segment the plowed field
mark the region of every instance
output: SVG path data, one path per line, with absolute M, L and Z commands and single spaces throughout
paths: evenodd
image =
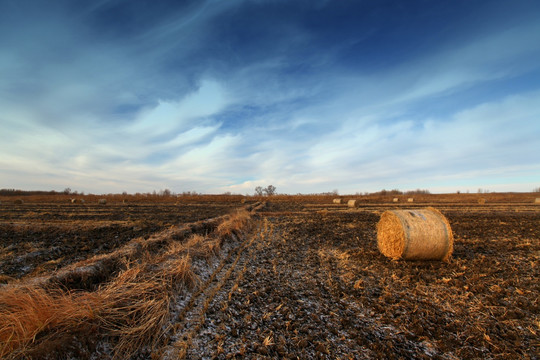
M 98 205 L 39 203 L 16 205 L 18 204 L 0 204 L 0 283 L 29 276 L 41 275 L 78 261 L 86 259 L 95 255 L 107 253 L 115 250 L 134 238 L 140 237 L 147 238 L 152 234 L 167 228 L 223 215 L 240 206 L 239 202 L 184 204 L 180 205 L 159 203 L 153 204 L 126 204 Z
M 540 205 L 511 202 L 482 205 L 467 203 L 392 204 L 374 203 L 351 209 L 346 206 L 303 201 L 273 201 L 253 215 L 249 229 L 226 240 L 220 253 L 212 257 L 193 261 L 194 272 L 198 278 L 195 287 L 178 292 L 170 303 L 170 319 L 157 345 L 141 347 L 133 357 L 139 359 L 250 359 L 273 358 L 306 359 L 473 359 L 538 359 L 540 352 Z M 52 271 L 55 267 L 119 246 L 135 236 L 148 236 L 170 226 L 224 214 L 234 208 L 241 207 L 240 203 L 224 203 L 214 207 L 193 205 L 189 211 L 166 205 L 144 205 L 111 209 L 86 207 L 86 212 L 48 209 L 27 209 L 18 213 L 8 210 L 2 212 L 0 271 L 11 278 L 29 277 L 37 271 Z M 449 262 L 423 261 L 392 261 L 379 254 L 376 243 L 376 225 L 382 212 L 391 208 L 413 208 L 433 205 L 448 218 L 454 233 L 454 254 Z M 93 345 L 77 343 L 84 351 L 75 352 L 73 343 L 63 353 L 53 352 L 47 358 L 77 357 L 111 358 L 115 339 L 97 336 Z M 32 270 L 22 269 L 20 264 L 33 265 Z M 31 255 L 39 251 L 50 255 Z M 88 218 L 97 224 L 88 226 Z

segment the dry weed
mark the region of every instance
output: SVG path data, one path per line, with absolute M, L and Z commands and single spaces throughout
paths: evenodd
M 244 210 L 240 210 L 221 223 L 218 227 L 216 231 L 218 237 L 225 237 L 230 236 L 235 233 L 236 233 L 246 226 L 247 223 L 250 218 L 250 216 L 248 212 Z

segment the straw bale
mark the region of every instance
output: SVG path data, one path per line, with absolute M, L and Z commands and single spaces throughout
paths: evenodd
M 535 201 L 536 204 L 540 204 L 540 198 L 536 198 Z
M 479 198 L 478 200 L 478 204 L 484 204 L 486 203 L 486 199 L 484 198 Z
M 353 208 L 357 206 L 357 200 L 349 200 L 347 204 L 348 206 L 349 207 Z
M 415 201 L 414 200 L 413 198 L 409 198 L 408 197 L 407 202 L 411 203 Z
M 333 199 L 333 203 L 336 204 L 341 204 L 342 200 L 343 199 L 337 198 L 335 199 Z
M 381 253 L 386 256 L 395 260 L 399 259 L 412 260 L 440 260 L 447 261 L 450 257 L 453 251 L 453 235 L 449 222 L 438 210 L 431 208 L 412 210 L 388 210 L 383 213 L 380 220 L 377 225 L 377 237 L 378 247 Z
M 393 198 L 393 202 L 399 202 L 399 199 L 397 198 Z
M 76 199 L 72 198 L 71 200 L 70 198 L 71 203 L 76 203 Z

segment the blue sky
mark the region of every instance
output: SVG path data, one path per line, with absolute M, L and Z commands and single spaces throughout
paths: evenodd
M 475 191 L 479 188 L 495 191 L 530 191 L 540 183 L 540 1 L 380 1 L 266 1 L 262 0 L 192 1 L 50 1 L 0 0 L 0 188 L 42 190 L 70 188 L 88 193 L 143 192 L 168 188 L 174 191 L 253 193 L 255 186 L 275 185 L 279 193 L 309 193 L 335 191 L 350 193 L 388 189 L 428 189 L 433 192 Z

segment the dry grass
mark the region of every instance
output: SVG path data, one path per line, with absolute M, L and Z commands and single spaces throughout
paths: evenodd
M 150 271 L 149 265 L 138 265 L 129 268 L 121 274 L 113 281 L 98 291 L 102 298 L 100 300 L 107 306 L 102 306 L 102 310 L 99 315 L 100 325 L 107 335 L 117 338 L 115 353 L 115 358 L 128 358 L 138 349 L 145 345 L 155 345 L 161 335 L 162 331 L 170 316 L 169 308 L 172 297 L 180 286 L 193 286 L 197 280 L 191 269 L 191 263 L 189 255 L 176 260 L 172 260 L 160 265 L 159 271 Z
M 183 288 L 191 288 L 198 283 L 198 279 L 191 269 L 191 258 L 200 258 L 208 259 L 219 253 L 224 238 L 238 232 L 247 225 L 250 215 L 245 211 L 240 211 L 226 218 L 211 236 L 193 234 L 187 241 L 167 243 L 167 250 L 151 253 L 145 250 L 137 260 L 124 257 L 123 270 L 110 281 L 98 287 L 96 291 L 86 291 L 70 292 L 57 287 L 48 289 L 35 285 L 22 286 L 16 285 L 6 287 L 0 290 L 0 358 L 30 358 L 38 354 L 49 354 L 61 351 L 68 344 L 76 340 L 74 334 L 81 334 L 98 339 L 106 336 L 114 341 L 114 357 L 118 359 L 128 358 L 144 346 L 152 347 L 157 344 L 170 318 L 170 303 L 175 294 Z
M 48 291 L 40 288 L 26 287 L 13 287 L 4 290 L 0 295 L 0 356 L 4 357 L 9 354 L 14 357 L 22 354 L 37 340 L 38 336 L 50 335 L 54 330 L 61 328 L 64 332 L 78 327 L 83 323 L 96 319 L 96 298 L 91 294 L 66 293 L 60 290 Z
M 216 235 L 221 238 L 230 236 L 235 233 L 238 233 L 241 229 L 245 227 L 249 220 L 250 216 L 248 212 L 244 210 L 240 210 L 232 215 L 227 219 L 221 223 L 218 227 L 216 231 Z
M 138 264 L 130 266 L 111 281 L 94 292 L 66 292 L 59 289 L 45 289 L 33 287 L 14 287 L 4 290 L 0 295 L 0 356 L 13 358 L 24 357 L 35 352 L 38 347 L 42 351 L 47 351 L 47 346 L 55 347 L 63 336 L 66 343 L 71 340 L 70 333 L 80 332 L 89 327 L 97 327 L 101 334 L 117 339 L 114 351 L 115 358 L 127 358 L 144 345 L 153 345 L 158 341 L 165 323 L 169 320 L 169 305 L 172 297 L 182 286 L 191 287 L 198 281 L 191 269 L 191 261 L 188 255 L 156 264 Z

